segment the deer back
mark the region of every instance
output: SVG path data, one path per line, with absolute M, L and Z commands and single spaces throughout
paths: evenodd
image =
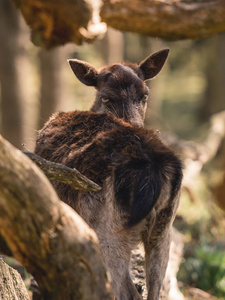
M 104 185 L 105 180 L 110 177 L 113 182 L 113 192 L 116 203 L 127 217 L 124 222 L 124 227 L 128 226 L 132 226 L 138 223 L 148 215 L 156 202 L 163 186 L 166 182 L 171 183 L 171 198 L 178 191 L 181 179 L 181 165 L 179 160 L 170 149 L 163 144 L 158 136 L 154 131 L 132 126 L 124 121 L 107 114 L 102 114 L 91 112 L 82 112 L 75 111 L 71 112 L 54 114 L 44 127 L 40 132 L 36 144 L 35 153 L 46 159 L 64 164 L 69 167 L 76 168 L 84 175 L 100 185 Z M 80 192 L 73 189 L 67 185 L 60 183 L 55 183 L 55 187 L 61 199 L 75 208 L 78 197 Z

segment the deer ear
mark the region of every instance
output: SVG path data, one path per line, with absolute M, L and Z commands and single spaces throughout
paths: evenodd
M 88 86 L 97 86 L 97 82 L 98 72 L 93 66 L 83 61 L 76 59 L 69 59 L 68 61 L 74 73 L 79 80 L 84 84 Z
M 146 80 L 150 79 L 154 77 L 159 73 L 163 66 L 167 58 L 169 51 L 169 49 L 165 49 L 158 52 L 157 52 L 150 56 L 140 63 L 139 68 L 143 73 L 144 75 L 144 80 Z

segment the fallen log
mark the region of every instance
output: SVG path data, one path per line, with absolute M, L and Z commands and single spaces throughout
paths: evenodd
M 23 264 L 27 271 L 33 275 L 38 284 L 44 299 L 44 300 L 91 299 L 95 300 L 104 299 L 112 299 L 110 291 L 110 284 L 104 268 L 98 246 L 98 240 L 95 233 L 72 208 L 59 200 L 51 184 L 38 167 L 33 164 L 22 152 L 16 149 L 0 136 L 0 233 L 6 242 L 14 257 Z

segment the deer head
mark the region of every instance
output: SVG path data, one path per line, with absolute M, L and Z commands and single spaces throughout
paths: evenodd
M 91 109 L 91 111 L 101 113 L 108 113 L 124 120 L 135 126 L 143 127 L 149 91 L 149 89 L 145 83 L 145 81 L 153 78 L 159 73 L 163 66 L 169 53 L 169 49 L 164 49 L 148 57 L 138 65 L 130 63 L 122 63 L 105 66 L 98 70 L 94 67 L 86 62 L 76 59 L 70 59 L 69 63 L 76 77 L 83 83 L 88 86 L 94 86 L 97 91 L 95 100 Z

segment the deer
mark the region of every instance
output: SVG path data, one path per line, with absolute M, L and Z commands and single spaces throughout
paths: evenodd
M 39 132 L 36 142 L 35 153 L 45 159 L 62 164 L 71 168 L 76 168 L 88 178 L 100 185 L 102 189 L 97 192 L 86 192 L 74 189 L 64 183 L 56 182 L 52 183 L 60 199 L 72 207 L 95 231 L 98 237 L 100 250 L 104 264 L 110 275 L 112 291 L 116 300 L 139 300 L 143 298 L 138 292 L 130 276 L 130 266 L 131 252 L 139 243 L 143 243 L 145 252 L 146 285 L 148 290 L 147 300 L 158 300 L 167 265 L 169 253 L 171 228 L 175 217 L 179 202 L 182 178 L 182 164 L 178 156 L 166 145 L 162 142 L 159 135 L 155 130 L 143 128 L 149 90 L 145 82 L 153 78 L 161 71 L 170 50 L 164 49 L 151 55 L 139 64 L 122 62 L 97 69 L 89 63 L 76 59 L 70 59 L 69 63 L 76 77 L 85 85 L 95 87 L 96 91 L 96 97 L 92 106 L 89 111 L 76 111 L 54 113 Z

